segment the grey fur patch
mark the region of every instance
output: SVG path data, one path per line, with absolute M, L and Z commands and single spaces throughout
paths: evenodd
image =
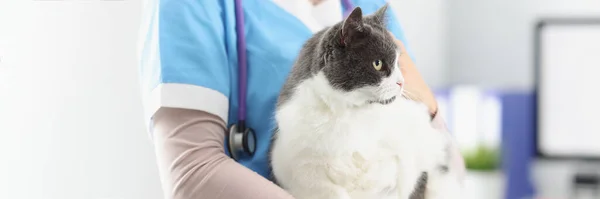
M 428 173 L 426 172 L 422 172 L 421 176 L 419 178 L 416 183 L 415 188 L 411 195 L 410 195 L 409 199 L 425 199 L 426 187 L 428 180 Z
M 449 172 L 449 166 L 447 165 L 440 165 L 438 168 L 442 174 L 445 174 Z
M 378 103 L 384 105 L 391 103 L 394 101 L 395 101 L 396 97 L 397 96 L 393 96 L 392 98 L 384 100 L 374 101 L 369 101 L 369 103 Z
M 279 128 L 276 126 L 273 131 L 270 142 L 267 156 L 269 164 L 268 163 L 269 169 L 269 175 L 266 177 L 275 184 L 279 185 L 279 184 L 275 175 L 274 175 L 271 162 L 272 162 L 272 149 L 273 151 L 275 140 L 278 138 L 276 137 L 278 134 Z
M 450 144 L 446 144 L 446 146 L 444 150 L 445 154 L 445 158 L 444 163 L 438 166 L 439 171 L 443 174 L 450 172 L 450 168 L 449 166 L 452 159 L 452 149 Z

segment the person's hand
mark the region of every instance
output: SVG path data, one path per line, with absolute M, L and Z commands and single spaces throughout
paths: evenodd
M 403 75 L 405 81 L 404 86 L 405 97 L 412 100 L 418 101 L 424 103 L 428 107 L 430 115 L 434 116 L 438 110 L 437 102 L 433 93 L 428 86 L 417 69 L 414 63 L 411 58 L 408 54 L 404 45 L 400 40 L 396 39 L 395 38 L 395 42 L 401 50 L 398 61 L 400 69 Z

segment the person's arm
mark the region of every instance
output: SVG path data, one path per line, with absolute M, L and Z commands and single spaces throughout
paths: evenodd
M 254 172 L 239 164 L 227 156 L 224 151 L 224 141 L 226 128 L 223 120 L 216 116 L 202 111 L 186 109 L 168 108 L 162 108 L 154 115 L 153 130 L 153 137 L 160 170 L 162 177 L 166 197 L 172 199 L 188 199 L 199 198 L 222 199 L 235 199 L 239 198 L 250 199 L 292 199 L 293 197 L 276 185 Z

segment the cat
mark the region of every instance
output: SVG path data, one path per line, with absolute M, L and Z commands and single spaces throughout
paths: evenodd
M 460 198 L 461 182 L 449 162 L 451 140 L 448 135 L 432 128 L 426 105 L 402 97 L 404 79 L 398 65 L 399 50 L 386 28 L 388 3 L 371 15 L 363 16 L 361 8 L 357 7 L 341 22 L 318 32 L 305 43 L 278 97 L 275 112 L 276 129 L 272 139 L 269 158 L 273 180 L 297 199 L 378 199 L 383 198 L 406 199 L 449 199 Z

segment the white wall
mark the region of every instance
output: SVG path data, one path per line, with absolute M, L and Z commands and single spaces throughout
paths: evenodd
M 391 4 L 395 11 L 402 25 L 406 35 L 408 44 L 416 60 L 416 64 L 428 84 L 435 88 L 442 88 L 448 86 L 448 57 L 447 36 L 448 32 L 447 21 L 447 7 L 449 2 L 445 0 L 390 0 Z
M 138 83 L 136 52 L 137 33 L 140 14 L 140 2 L 132 0 L 122 1 L 64 1 L 0 0 L 0 198 L 25 199 L 43 198 L 48 199 L 158 199 L 162 197 L 153 150 L 143 120 Z
M 476 84 L 484 87 L 503 88 L 530 89 L 533 85 L 533 70 L 532 57 L 533 27 L 538 17 L 551 16 L 600 16 L 600 1 L 594 0 L 488 0 L 484 1 L 476 0 L 453 0 L 448 3 L 448 33 L 449 37 L 448 52 L 450 83 L 455 84 Z

